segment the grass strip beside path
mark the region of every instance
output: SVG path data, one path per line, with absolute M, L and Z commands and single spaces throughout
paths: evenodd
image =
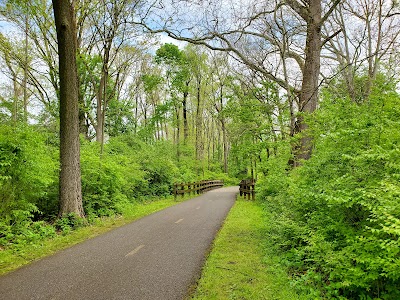
M 174 201 L 174 197 L 169 197 L 164 199 L 129 205 L 124 207 L 122 216 L 102 218 L 96 219 L 95 223 L 87 226 L 76 229 L 65 235 L 60 234 L 54 238 L 43 240 L 33 244 L 27 244 L 17 249 L 0 249 L 0 275 L 2 275 L 19 268 L 24 265 L 28 264 L 43 257 L 51 255 L 59 251 L 111 230 L 122 226 L 140 218 L 174 205 L 181 201 L 187 200 L 192 197 L 188 196 L 182 197 L 178 197 L 178 201 Z
M 197 287 L 190 299 L 222 300 L 227 299 L 247 299 L 251 300 L 270 299 L 288 300 L 301 299 L 290 286 L 286 275 L 283 270 L 276 269 L 272 259 L 266 256 L 265 245 L 267 221 L 261 205 L 257 203 L 243 200 L 236 201 L 214 243 L 213 248 L 207 260 Z

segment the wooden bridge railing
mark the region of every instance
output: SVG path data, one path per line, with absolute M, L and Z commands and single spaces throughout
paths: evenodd
M 239 192 L 241 197 L 242 195 L 245 199 L 247 194 L 247 199 L 250 200 L 250 195 L 252 200 L 255 200 L 255 180 L 253 179 L 249 179 L 245 180 L 242 180 L 240 183 L 240 187 Z
M 217 188 L 222 187 L 224 183 L 223 180 L 203 180 L 203 181 L 184 183 L 175 183 L 173 189 L 173 193 L 176 200 L 177 195 L 179 194 L 183 196 L 186 193 L 192 193 L 197 194 Z

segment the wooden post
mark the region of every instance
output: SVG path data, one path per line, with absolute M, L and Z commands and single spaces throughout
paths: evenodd
M 181 187 L 182 193 L 181 192 L 182 199 L 184 196 L 185 190 L 184 192 L 185 188 L 185 183 L 181 183 Z

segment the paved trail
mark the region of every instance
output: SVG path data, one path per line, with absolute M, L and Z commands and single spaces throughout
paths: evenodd
M 193 199 L 164 210 L 60 252 L 9 274 L 0 277 L 0 300 L 49 299 L 68 299 L 103 300 L 120 299 L 155 300 L 182 299 L 186 296 L 191 285 L 194 284 L 200 273 L 205 256 L 218 230 L 234 202 L 235 196 L 238 191 L 237 186 L 213 190 Z

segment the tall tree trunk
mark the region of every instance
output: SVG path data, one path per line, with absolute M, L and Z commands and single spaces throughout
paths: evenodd
M 101 146 L 101 154 L 103 151 L 104 142 L 105 124 L 105 116 L 107 105 L 107 91 L 108 71 L 108 67 L 110 56 L 111 46 L 111 42 L 107 40 L 106 43 L 103 56 L 103 62 L 100 82 L 98 91 L 97 96 L 97 109 L 96 114 L 97 118 L 96 139 L 97 142 L 100 142 Z
M 364 96 L 365 99 L 368 99 L 370 95 L 372 90 L 373 84 L 376 79 L 380 58 L 378 52 L 382 47 L 382 39 L 383 35 L 382 30 L 382 25 L 384 21 L 382 18 L 382 10 L 384 1 L 380 0 L 382 1 L 378 1 L 378 6 L 377 23 L 375 28 L 372 28 L 371 21 L 367 20 L 368 46 L 368 79 L 366 85 Z M 376 34 L 376 43 L 374 48 L 372 45 L 372 43 Z M 366 18 L 369 19 L 369 17 Z
M 80 92 L 80 85 L 81 87 L 79 75 L 78 73 L 78 97 L 79 117 L 79 130 L 80 134 L 82 134 L 86 140 L 90 140 L 89 133 L 89 125 L 86 114 L 86 107 L 84 99 L 84 95 Z M 80 51 L 79 47 L 79 45 L 77 42 L 77 54 L 78 56 Z
M 219 132 L 217 128 L 216 130 L 216 121 L 212 121 L 211 136 L 212 134 L 212 160 L 214 161 L 216 156 L 217 148 L 219 144 Z M 217 132 L 217 134 L 214 132 L 218 131 Z M 217 135 L 217 137 L 215 136 Z
M 60 189 L 59 193 L 60 199 L 60 205 L 59 216 L 70 213 L 74 213 L 82 217 L 84 216 L 82 203 L 81 182 L 80 157 L 79 125 L 78 88 L 78 78 L 76 60 L 76 26 L 74 14 L 74 2 L 69 0 L 52 0 L 57 33 L 59 64 L 60 88 Z
M 226 119 L 222 118 L 221 121 L 222 136 L 223 142 L 223 163 L 224 173 L 228 173 L 228 151 L 229 153 L 228 144 L 227 133 L 226 129 L 225 120 Z
M 199 75 L 197 82 L 197 99 L 196 120 L 196 124 L 195 122 L 196 128 L 196 159 L 199 161 L 203 160 L 203 154 L 204 146 L 203 141 L 202 114 L 203 112 L 201 102 L 201 78 Z
M 139 122 L 138 117 L 138 113 L 139 113 L 138 109 L 139 105 L 139 97 L 137 92 L 134 97 L 135 97 L 135 107 L 134 112 L 135 110 L 134 116 L 135 114 L 134 132 L 135 136 L 137 134 L 138 122 Z
M 289 137 L 293 137 L 295 132 L 295 121 L 296 119 L 294 111 L 293 100 L 294 102 L 290 84 L 289 81 L 287 66 L 285 58 L 288 43 L 286 35 L 284 35 L 280 55 L 281 55 L 283 71 L 286 87 L 288 101 L 289 105 L 290 121 Z M 281 128 L 282 133 L 283 132 L 283 128 Z
M 18 121 L 19 102 L 20 98 L 19 88 L 20 84 L 18 82 L 17 72 L 15 71 L 14 71 L 10 58 L 8 54 L 5 54 L 4 59 L 9 72 L 11 73 L 13 85 L 13 103 L 12 114 L 11 119 L 15 127 L 17 125 Z
M 19 98 L 18 93 L 18 84 L 16 75 L 14 71 L 10 69 L 12 73 L 13 81 L 13 106 L 12 119 L 14 126 L 16 126 L 18 122 L 18 102 Z
M 86 107 L 84 99 L 84 95 L 81 93 L 80 88 L 81 85 L 79 75 L 78 73 L 78 97 L 79 117 L 79 130 L 80 134 L 82 134 L 86 140 L 90 140 L 89 131 L 89 125 L 88 118 L 86 114 Z M 77 54 L 79 57 L 80 53 L 80 51 L 79 44 L 77 41 Z
M 28 68 L 28 35 L 29 23 L 28 25 L 29 18 L 28 11 L 26 11 L 25 20 L 25 29 L 24 56 L 25 61 L 24 62 L 24 67 L 23 88 L 23 96 L 24 116 L 24 121 L 27 122 L 28 120 L 28 93 L 27 88 Z
M 95 130 L 96 130 L 96 141 L 100 143 L 102 142 L 103 138 L 103 127 L 102 129 L 103 121 L 103 93 L 105 82 L 104 74 L 103 74 L 100 80 L 99 88 L 98 89 L 96 98 L 97 102 L 96 115 L 97 122 Z
M 224 108 L 223 97 L 223 85 L 220 85 L 220 91 L 219 108 L 216 107 L 219 115 L 219 119 L 221 124 L 223 149 L 223 163 L 224 173 L 228 173 L 228 143 L 225 118 L 222 114 Z
M 302 86 L 299 98 L 299 109 L 301 113 L 310 113 L 314 112 L 317 106 L 318 98 L 318 82 L 320 71 L 320 55 L 322 42 L 321 27 L 321 0 L 309 0 L 309 8 L 308 16 L 306 19 L 307 25 L 305 59 L 303 74 Z M 299 165 L 299 160 L 304 159 L 306 160 L 310 158 L 312 150 L 312 139 L 305 131 L 308 127 L 304 120 L 303 115 L 299 115 L 297 122 L 297 131 L 303 133 L 303 135 L 300 140 L 300 144 L 295 152 L 295 165 Z
M 176 105 L 175 107 L 176 119 L 176 134 L 175 143 L 177 151 L 177 159 L 179 162 L 180 158 L 180 111 L 179 106 Z
M 207 122 L 206 127 L 206 132 L 205 132 L 207 147 L 207 154 L 208 166 L 208 170 L 210 170 L 211 162 L 211 157 L 212 151 L 211 153 L 212 145 L 212 137 L 211 130 L 212 124 L 211 126 L 212 120 L 209 119 L 211 118 L 207 118 L 206 121 Z
M 169 135 L 167 121 L 164 121 L 164 125 L 165 139 L 168 140 Z
M 188 120 L 187 117 L 187 103 L 188 93 L 186 90 L 183 95 L 183 102 L 182 100 L 183 111 L 184 135 L 184 145 L 188 144 L 187 143 L 188 138 L 189 134 Z
M 82 134 L 86 140 L 89 140 L 90 139 L 89 134 L 89 127 L 86 116 L 85 109 L 84 99 L 83 99 L 82 95 L 79 95 L 79 99 L 78 103 L 79 109 L 79 130 L 80 134 Z
M 104 77 L 103 96 L 103 105 L 101 121 L 102 121 L 101 124 L 101 148 L 100 155 L 102 156 L 104 150 L 105 136 L 105 122 L 107 103 L 108 99 L 107 98 L 107 92 L 108 72 L 108 59 L 107 61 L 107 65 L 105 65 Z

